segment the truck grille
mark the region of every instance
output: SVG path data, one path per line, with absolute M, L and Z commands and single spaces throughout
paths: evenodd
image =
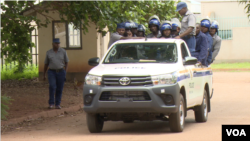
M 127 86 L 137 86 L 152 85 L 152 81 L 150 76 L 128 76 L 128 77 L 130 80 L 130 84 L 126 85 Z M 103 76 L 103 85 L 108 86 L 124 86 L 120 84 L 119 81 L 123 76 Z
M 129 98 L 127 99 L 132 99 L 134 101 L 150 101 L 151 99 L 148 93 L 144 91 L 104 91 L 106 92 L 102 92 L 102 93 L 99 100 L 102 101 L 117 101 L 118 99 Z

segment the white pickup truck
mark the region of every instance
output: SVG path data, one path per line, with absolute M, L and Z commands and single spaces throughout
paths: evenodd
M 125 123 L 133 122 L 134 120 L 147 121 L 160 120 L 169 121 L 170 130 L 174 132 L 182 132 L 184 128 L 185 118 L 187 115 L 187 110 L 193 110 L 195 115 L 196 122 L 207 122 L 208 114 L 211 110 L 210 100 L 212 96 L 212 72 L 211 68 L 196 66 L 197 59 L 191 56 L 186 44 L 182 39 L 139 39 L 137 40 L 121 40 L 114 43 L 109 49 L 102 59 L 96 58 L 89 59 L 89 65 L 96 66 L 89 71 L 85 79 L 84 89 L 83 93 L 84 105 L 83 109 L 86 113 L 88 130 L 92 133 L 101 132 L 105 121 L 122 121 Z

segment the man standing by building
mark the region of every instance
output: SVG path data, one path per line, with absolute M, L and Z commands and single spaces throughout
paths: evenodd
M 195 51 L 196 42 L 195 37 L 195 33 L 196 27 L 195 29 L 196 20 L 195 15 L 188 10 L 187 8 L 187 4 L 184 2 L 179 2 L 177 5 L 177 10 L 182 17 L 183 15 L 183 18 L 181 22 L 181 27 L 179 36 L 176 36 L 175 39 L 183 39 L 186 43 L 187 44 L 189 49 L 191 53 Z
M 66 73 L 69 60 L 66 52 L 64 49 L 60 48 L 60 41 L 58 38 L 54 38 L 53 41 L 52 46 L 53 44 L 53 48 L 47 51 L 44 63 L 45 63 L 44 68 L 44 82 L 46 79 L 46 73 L 48 69 L 49 90 L 49 107 L 50 109 L 54 108 L 54 104 L 56 109 L 61 109 L 60 102 L 61 104 L 62 90 L 63 92 L 64 83 L 66 79 Z
M 201 22 L 201 31 L 207 36 L 209 48 L 208 51 L 207 63 L 209 66 L 212 62 L 212 50 L 213 40 L 210 34 L 209 35 L 209 31 L 211 24 L 210 19 L 206 18 L 204 19 L 202 19 Z
M 220 50 L 221 44 L 221 38 L 216 34 L 218 34 L 219 24 L 217 21 L 213 21 L 210 27 L 210 35 L 211 35 L 213 39 L 212 52 L 212 62 L 214 61 Z

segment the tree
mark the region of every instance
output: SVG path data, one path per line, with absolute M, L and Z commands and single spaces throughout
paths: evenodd
M 248 15 L 249 21 L 250 19 L 250 0 L 238 0 L 240 4 L 244 4 L 247 5 L 243 8 L 247 11 L 246 12 Z
M 18 71 L 22 72 L 25 63 L 31 59 L 31 56 L 29 52 L 30 48 L 35 45 L 31 42 L 30 36 L 30 32 L 35 29 L 30 24 L 31 21 L 35 21 L 39 27 L 46 27 L 49 22 L 51 18 L 46 14 L 50 11 L 58 11 L 60 16 L 61 20 L 71 22 L 75 25 L 74 28 L 83 30 L 83 32 L 85 35 L 88 31 L 89 24 L 92 23 L 96 24 L 96 28 L 98 32 L 102 33 L 103 37 L 108 32 L 103 29 L 107 27 L 110 32 L 114 32 L 116 28 L 116 24 L 126 21 L 131 20 L 140 24 L 144 24 L 147 28 L 147 23 L 149 18 L 153 15 L 158 15 L 161 20 L 169 20 L 174 17 L 179 17 L 179 14 L 175 10 L 175 1 L 164 1 L 160 0 L 156 1 L 139 1 L 59 1 L 45 1 L 41 2 L 37 5 L 30 1 L 5 1 L 5 5 L 1 5 L 1 9 L 6 11 L 2 15 L 2 19 L 1 23 L 3 28 L 1 33 L 2 39 L 1 58 L 3 55 L 7 55 L 7 62 L 18 61 Z M 33 10 L 38 13 L 42 14 L 47 19 L 44 21 L 40 21 L 34 16 L 23 16 L 22 14 L 24 10 Z

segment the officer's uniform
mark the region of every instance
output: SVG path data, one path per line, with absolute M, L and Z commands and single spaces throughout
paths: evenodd
M 212 52 L 213 54 L 212 50 L 213 40 L 210 34 L 208 33 L 210 32 L 205 32 L 207 33 L 203 33 L 207 36 L 208 44 L 209 45 L 208 48 L 209 48 L 208 51 L 207 63 L 209 66 L 212 62 Z
M 171 35 L 168 37 L 166 37 L 162 36 L 158 38 L 160 38 L 164 37 L 166 39 L 170 39 L 174 37 Z
M 194 52 L 195 50 L 196 45 L 196 41 L 195 36 L 196 28 L 195 23 L 196 25 L 196 19 L 194 14 L 188 10 L 185 14 L 181 22 L 181 26 L 180 33 L 181 34 L 187 30 L 189 28 L 187 27 L 192 27 L 194 28 L 190 34 L 186 36 L 185 36 L 182 38 L 186 43 L 187 44 L 190 51 L 190 52 Z
M 216 34 L 211 38 L 213 38 L 213 42 L 212 53 L 212 61 L 214 61 L 220 50 L 221 44 L 221 38 Z
M 160 31 L 159 30 L 157 36 L 154 36 L 153 33 L 148 34 L 146 37 L 149 38 L 155 38 L 153 37 L 160 38 L 162 36 Z
M 196 48 L 195 52 L 193 52 L 191 53 L 194 58 L 195 56 L 198 60 L 198 61 L 202 63 L 202 65 L 207 66 L 207 62 L 205 61 L 207 61 L 208 47 L 208 41 L 206 35 L 200 31 L 196 37 L 195 36 L 196 40 Z
M 65 64 L 65 63 L 69 62 L 69 60 L 66 51 L 62 48 L 59 47 L 57 53 L 55 53 L 53 49 L 48 50 L 46 53 L 46 55 L 44 63 L 47 64 L 48 64 L 49 69 L 48 70 L 49 89 L 49 105 L 53 105 L 60 106 L 62 94 L 63 89 L 66 75 L 66 71 L 64 70 Z M 55 95 L 55 99 L 54 97 Z
M 120 33 L 116 32 L 114 32 L 116 33 L 112 33 L 110 37 L 110 42 L 109 40 L 108 48 L 115 42 L 119 40 L 120 40 L 120 38 L 124 36 L 118 34 Z
M 108 48 L 115 42 L 119 40 L 120 40 L 120 38 L 124 36 L 118 34 L 120 33 L 116 32 L 114 32 L 116 33 L 112 33 L 110 37 L 110 42 L 109 40 Z M 117 25 L 117 29 L 121 28 L 125 29 L 125 23 L 118 23 Z

